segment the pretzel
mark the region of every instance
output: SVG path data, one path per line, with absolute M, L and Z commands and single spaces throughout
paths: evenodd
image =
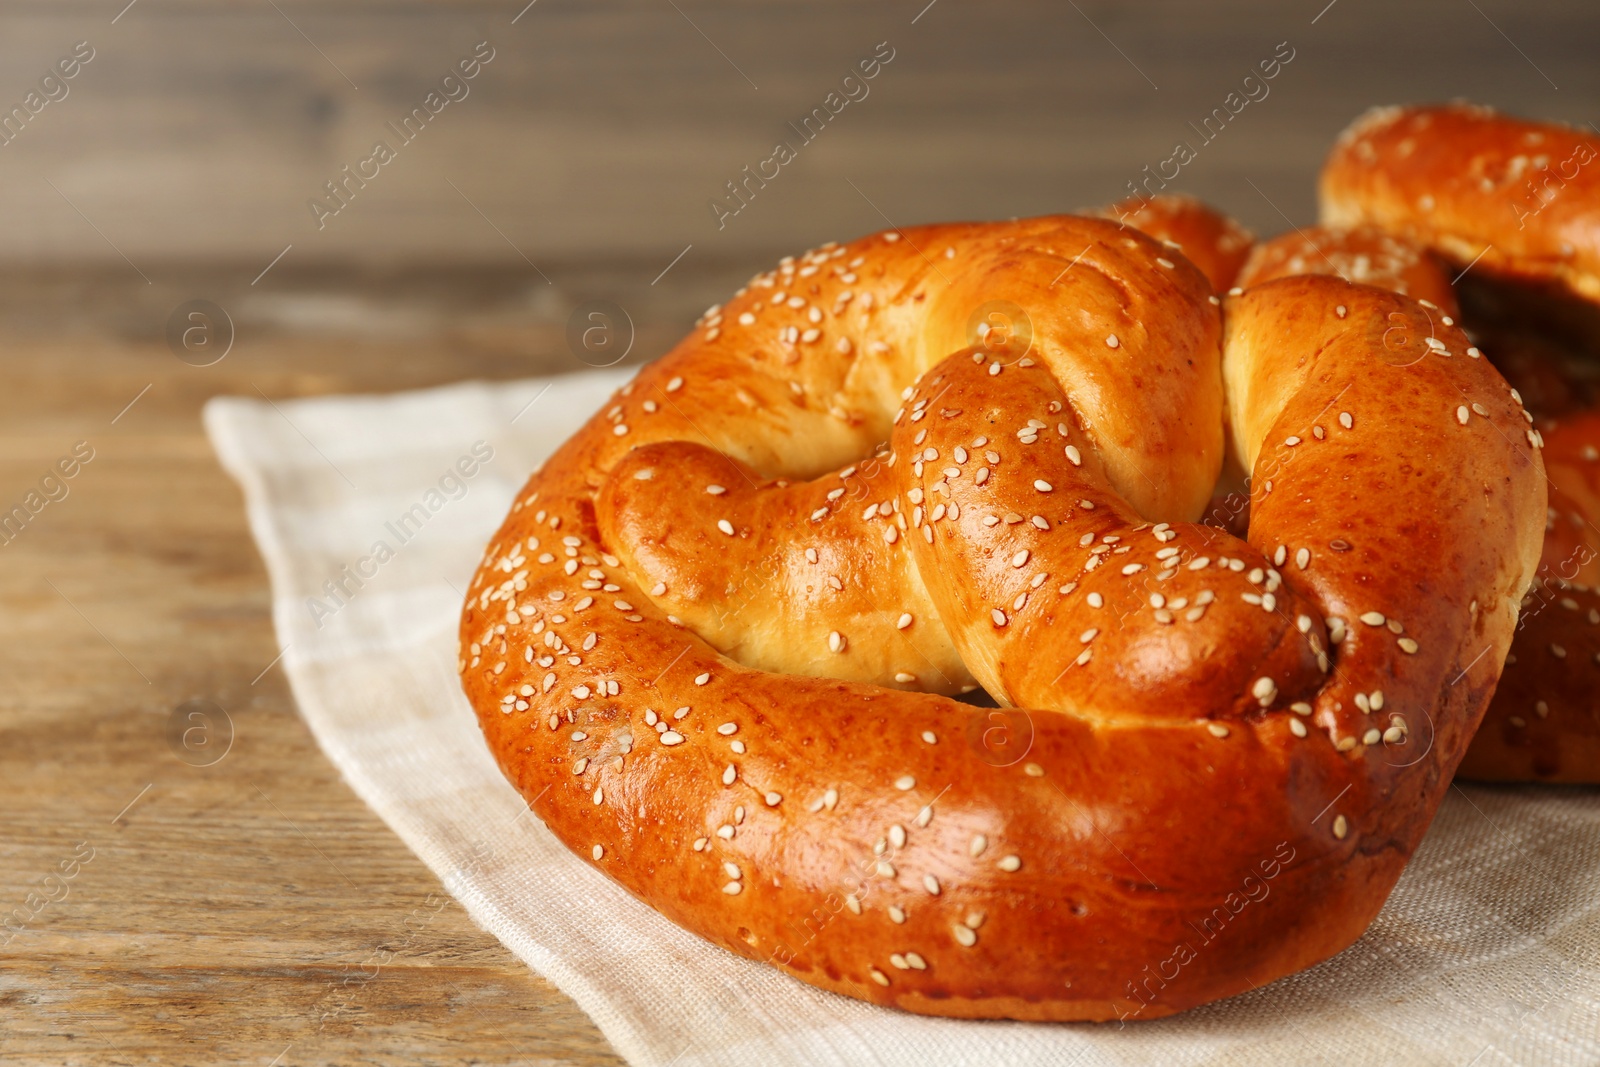
M 1492 279 L 1502 287 L 1524 287 L 1576 297 L 1592 305 L 1600 302 L 1600 137 L 1573 128 L 1511 119 L 1484 107 L 1460 104 L 1436 107 L 1380 108 L 1367 112 L 1342 133 L 1321 172 L 1320 193 L 1322 223 L 1345 229 L 1367 224 L 1406 237 L 1444 257 L 1469 280 Z
M 1255 236 L 1233 218 L 1219 212 L 1193 197 L 1179 194 L 1161 194 L 1153 196 L 1134 196 L 1097 210 L 1093 214 L 1133 227 L 1180 251 L 1205 274 L 1216 292 L 1221 293 L 1232 287 L 1252 248 Z
M 1450 281 L 1432 255 L 1408 240 L 1365 226 L 1346 231 L 1322 225 L 1284 234 L 1255 246 L 1237 277 L 1237 286 L 1248 288 L 1277 278 L 1306 274 L 1329 274 L 1351 282 L 1380 287 L 1413 297 L 1426 306 L 1438 307 L 1444 316 L 1459 317 L 1460 310 Z
M 896 230 L 787 259 L 708 313 L 673 351 L 647 367 L 530 479 L 486 551 L 461 616 L 461 679 L 500 767 L 550 829 L 582 858 L 676 924 L 824 990 L 931 1015 L 1051 1020 L 1153 1018 L 1247 990 L 1327 958 L 1355 941 L 1378 911 L 1428 824 L 1494 686 L 1538 552 L 1545 487 L 1538 453 L 1510 447 L 1527 423 L 1502 378 L 1410 298 L 1328 277 L 1283 278 L 1222 301 L 1188 259 L 1142 233 L 1104 220 L 1066 217 Z M 1249 541 L 1198 523 L 1221 464 L 1225 433 L 1255 475 Z M 1445 348 L 1414 365 L 1371 370 L 1392 315 Z M 975 707 L 950 696 L 979 684 L 1001 707 Z
M 1600 344 L 1600 137 L 1564 126 L 1517 120 L 1480 107 L 1456 105 L 1370 111 L 1341 136 L 1324 169 L 1321 185 L 1323 219 L 1336 225 L 1381 226 L 1402 240 L 1419 241 L 1470 282 L 1463 294 L 1485 352 L 1520 389 L 1544 446 L 1550 509 L 1538 580 L 1527 596 L 1506 670 L 1481 730 L 1462 763 L 1461 774 L 1478 779 L 1600 783 L 1600 428 L 1595 356 Z M 1573 346 L 1589 350 L 1588 359 L 1572 354 Z

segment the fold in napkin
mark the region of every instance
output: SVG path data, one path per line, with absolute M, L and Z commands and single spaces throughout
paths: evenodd
M 471 383 L 382 397 L 332 397 L 275 403 L 220 397 L 207 404 L 204 421 L 222 464 L 244 488 L 250 523 L 270 574 L 281 659 L 302 713 L 321 746 L 356 791 L 423 860 L 478 923 L 575 1000 L 631 1064 L 691 1067 L 1062 1065 L 1359 1063 L 1467 1065 L 1600 1063 L 1600 797 L 1594 790 L 1462 786 L 1451 790 L 1429 834 L 1376 923 L 1356 945 L 1327 963 L 1254 992 L 1170 1019 L 1129 1025 L 984 1023 L 918 1017 L 825 993 L 719 949 L 676 927 L 566 851 L 500 776 L 457 682 L 455 641 L 459 604 L 483 549 L 525 477 L 626 379 L 609 371 L 508 383 Z

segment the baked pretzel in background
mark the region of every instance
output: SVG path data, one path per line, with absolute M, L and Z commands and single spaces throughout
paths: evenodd
M 1468 778 L 1600 783 L 1600 424 L 1600 138 L 1594 131 L 1505 117 L 1481 106 L 1458 105 L 1375 109 L 1342 133 L 1323 170 L 1320 189 L 1323 224 L 1332 227 L 1371 227 L 1426 250 L 1447 266 L 1456 283 L 1468 329 L 1526 402 L 1534 431 L 1543 438 L 1546 473 L 1550 481 L 1547 531 L 1538 580 L 1527 596 L 1505 675 L 1460 773 Z
M 1495 686 L 1539 552 L 1546 484 L 1520 402 L 1463 333 L 1408 296 L 1329 277 L 1285 277 L 1221 298 L 1194 258 L 1220 277 L 1245 250 L 1190 233 L 1183 251 L 1110 220 L 1063 217 L 899 229 L 787 258 L 705 315 L 688 338 L 633 379 L 529 480 L 484 554 L 461 615 L 461 679 L 496 759 L 541 819 L 577 854 L 680 926 L 826 990 L 930 1015 L 1056 1020 L 1154 1018 L 1254 988 L 1335 955 L 1368 928 L 1428 826 Z M 990 712 L 951 699 L 976 683 L 1030 726 L 1027 755 L 998 766 L 969 734 Z M 1251 476 L 1247 537 L 1200 523 L 1222 463 L 1225 439 Z M 1396 323 L 1445 352 L 1396 367 L 1383 344 Z M 997 301 L 1027 330 L 988 328 Z
M 1194 197 L 1180 194 L 1131 197 L 1090 213 L 1137 229 L 1179 251 L 1204 273 L 1217 294 L 1225 293 L 1232 287 L 1254 244 L 1254 235 L 1233 218 L 1210 207 Z

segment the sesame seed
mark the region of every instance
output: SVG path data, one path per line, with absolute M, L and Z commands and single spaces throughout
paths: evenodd
M 726 736 L 734 734 L 738 728 L 737 724 L 732 722 L 721 724 L 717 729 L 719 734 Z
M 728 895 L 738 895 L 742 890 L 742 883 L 738 881 L 729 881 L 723 888 L 723 892 Z
M 836 630 L 829 633 L 827 641 L 830 651 L 836 653 L 840 653 L 845 649 L 847 642 L 846 638 Z
M 767 792 L 763 798 L 767 806 L 774 807 L 781 803 L 782 798 L 780 793 L 774 792 Z
M 971 947 L 977 942 L 977 934 L 966 926 L 962 924 L 957 924 L 952 927 L 952 933 L 957 942 L 964 947 Z
M 723 495 L 727 490 L 722 485 L 711 484 L 707 486 L 705 491 L 709 494 L 714 495 Z
M 1075 466 L 1081 466 L 1081 453 L 1074 445 L 1067 445 L 1065 449 L 1065 453 L 1070 462 Z
M 1386 621 L 1385 616 L 1381 613 L 1374 611 L 1370 611 L 1362 614 L 1359 618 L 1362 622 L 1370 626 L 1382 626 Z
M 941 891 L 940 883 L 933 874 L 924 875 L 923 882 L 924 887 L 930 895 L 939 895 Z
M 1418 644 L 1414 639 L 1407 637 L 1400 637 L 1397 642 L 1402 651 L 1408 654 L 1415 654 L 1419 648 Z
M 1120 342 L 1115 333 L 1108 335 L 1105 342 L 1107 346 L 1114 349 L 1119 347 Z
M 888 909 L 888 914 L 891 920 L 897 924 L 903 924 L 906 920 L 906 912 L 902 908 L 892 905 Z
M 1342 427 L 1346 429 L 1353 429 L 1353 418 L 1349 412 L 1341 412 L 1338 418 Z
M 1460 425 L 1467 425 L 1470 419 L 1470 413 L 1468 408 L 1463 405 L 1456 408 L 1456 418 Z
M 724 785 L 732 785 L 737 778 L 738 773 L 736 767 L 730 763 L 725 769 L 722 776 L 722 781 Z
M 660 743 L 666 746 L 674 746 L 682 743 L 686 739 L 676 731 L 668 730 L 660 734 Z
M 915 787 L 915 778 L 909 775 L 898 777 L 894 783 L 895 787 L 902 791 L 908 791 Z
M 997 865 L 1003 871 L 1010 873 L 1014 872 L 1020 869 L 1022 863 L 1019 856 L 1013 855 L 1007 855 L 1000 860 Z
M 1024 768 L 1026 774 L 1031 777 L 1043 777 L 1045 773 L 1044 769 L 1037 763 L 1027 763 Z
M 1033 486 L 1038 492 L 1047 493 L 1053 491 L 1053 486 L 1048 482 L 1041 479 L 1033 481 Z
M 932 744 L 937 743 L 937 736 L 931 731 L 922 731 L 921 738 L 925 743 Z
M 708 683 L 711 679 L 711 675 L 708 671 L 697 676 L 694 680 L 697 686 L 702 686 Z
M 888 986 L 890 982 L 889 978 L 876 968 L 870 968 L 869 973 L 872 980 L 881 986 Z
M 1301 720 L 1296 718 L 1289 720 L 1289 726 L 1290 730 L 1295 736 L 1303 738 L 1307 736 L 1307 728 Z
M 731 536 L 735 534 L 735 530 L 731 523 L 725 519 L 717 521 L 717 528 L 725 534 Z
M 973 837 L 969 845 L 969 855 L 975 858 L 980 855 L 987 847 L 987 837 L 981 833 Z
M 1336 838 L 1342 840 L 1346 837 L 1348 830 L 1348 822 L 1345 816 L 1341 814 L 1336 817 L 1333 823 L 1333 833 Z
M 1011 560 L 1011 565 L 1015 568 L 1020 568 L 1026 564 L 1030 556 L 1030 552 L 1026 549 L 1022 549 L 1015 554 Z
M 604 854 L 604 850 L 602 846 L 597 844 L 593 847 L 592 852 L 593 859 L 596 861 L 600 860 Z
M 913 616 L 909 613 L 903 613 L 897 621 L 897 629 L 903 630 L 909 627 L 913 621 Z
M 1223 724 L 1214 722 L 1208 722 L 1207 727 L 1208 731 L 1214 736 L 1218 738 L 1225 738 L 1229 736 L 1230 732 L 1227 726 Z
M 991 617 L 993 622 L 996 627 L 1001 627 L 1006 625 L 1007 619 L 1005 612 L 997 608 L 991 610 Z

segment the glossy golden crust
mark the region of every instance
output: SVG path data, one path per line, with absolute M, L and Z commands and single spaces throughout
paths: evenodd
M 1189 196 L 1177 194 L 1162 194 L 1151 197 L 1131 197 L 1096 211 L 1097 215 L 1137 229 L 1161 241 L 1170 243 L 1204 273 L 1217 293 L 1223 293 L 1236 284 L 1235 279 L 1250 253 L 1254 236 L 1234 219 Z
M 1429 821 L 1494 685 L 1537 554 L 1544 485 L 1538 454 L 1510 447 L 1526 424 L 1506 385 L 1453 328 L 1436 331 L 1445 351 L 1400 368 L 1382 360 L 1380 339 L 1394 315 L 1429 331 L 1425 309 L 1401 296 L 1320 276 L 1270 282 L 1219 305 L 1199 271 L 1148 236 L 1099 220 L 1055 217 L 1007 223 L 921 227 L 821 249 L 760 276 L 633 382 L 533 476 L 488 548 L 462 614 L 462 680 L 497 760 L 548 827 L 580 855 L 676 923 L 824 989 L 932 1015 L 1034 1019 L 1153 1018 L 1249 989 L 1327 958 L 1357 938 L 1380 907 Z M 1249 543 L 1196 524 L 1220 466 L 1224 423 L 1255 470 Z M 972 684 L 929 668 L 954 661 L 1011 709 L 977 709 L 940 694 Z M 991 748 L 993 715 L 1027 742 Z M 1464 401 L 1487 414 L 1458 419 Z
M 1341 228 L 1369 225 L 1410 239 L 1444 256 L 1459 270 L 1473 263 L 1473 272 L 1506 281 L 1550 285 L 1592 302 L 1600 297 L 1600 135 L 1571 127 L 1513 119 L 1477 105 L 1374 108 L 1343 132 L 1323 169 L 1320 187 L 1322 223 Z
M 1236 285 L 1247 288 L 1282 277 L 1310 274 L 1332 275 L 1351 282 L 1388 289 L 1437 306 L 1446 315 L 1458 317 L 1460 313 L 1450 280 L 1432 254 L 1407 240 L 1370 227 L 1342 230 L 1316 225 L 1286 233 L 1255 246 L 1237 278 Z
M 1596 360 L 1577 351 L 1600 340 L 1600 135 L 1560 125 L 1522 121 L 1469 105 L 1378 109 L 1360 118 L 1341 138 L 1322 175 L 1323 219 L 1340 225 L 1371 224 L 1422 244 L 1464 271 L 1463 301 L 1482 332 L 1482 348 L 1521 392 L 1544 442 L 1550 509 L 1538 583 L 1530 591 L 1502 683 L 1462 767 L 1462 775 L 1482 779 L 1600 783 L 1600 613 L 1600 598 L 1592 591 L 1600 575 L 1600 414 L 1595 411 Z

